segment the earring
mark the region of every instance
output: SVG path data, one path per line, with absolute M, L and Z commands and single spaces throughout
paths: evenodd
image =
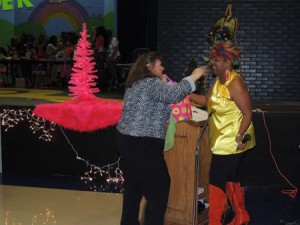
M 229 69 L 226 69 L 225 76 L 226 81 L 231 79 L 231 73 Z

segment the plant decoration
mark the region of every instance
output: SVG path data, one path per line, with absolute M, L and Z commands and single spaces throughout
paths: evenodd
M 212 46 L 217 42 L 220 41 L 227 41 L 229 40 L 233 42 L 236 42 L 236 35 L 238 20 L 237 18 L 232 16 L 232 4 L 228 4 L 227 8 L 226 9 L 225 15 L 217 19 L 214 23 L 212 29 L 207 38 L 208 43 Z
M 195 93 L 200 94 L 205 94 L 206 92 L 206 85 L 208 77 L 207 75 L 203 76 L 196 82 L 196 88 Z M 196 60 L 196 55 L 192 56 L 186 68 L 184 69 L 183 74 L 184 77 L 191 75 L 191 74 L 196 67 L 198 67 L 198 64 Z

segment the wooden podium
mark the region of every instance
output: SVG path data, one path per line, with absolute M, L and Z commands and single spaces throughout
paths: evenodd
M 165 158 L 171 179 L 171 185 L 167 211 L 165 215 L 165 225 L 201 225 L 208 224 L 208 208 L 198 212 L 198 199 L 204 199 L 208 202 L 209 190 L 209 170 L 211 159 L 211 152 L 209 148 L 208 132 L 205 126 L 206 121 L 197 122 L 189 121 L 177 122 L 174 144 L 174 147 L 165 153 Z M 197 191 L 198 187 L 204 188 L 204 192 L 202 194 L 198 195 Z M 202 135 L 200 141 L 198 139 L 201 133 Z

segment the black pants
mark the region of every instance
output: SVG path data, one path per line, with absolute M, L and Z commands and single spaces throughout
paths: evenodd
M 31 64 L 21 64 L 20 67 L 23 78 L 24 76 L 26 88 L 34 87 L 35 83 L 35 78 L 32 73 L 32 68 Z
M 138 219 L 140 203 L 143 196 L 145 196 L 146 201 L 147 201 L 144 220 L 146 225 L 164 225 L 164 216 L 167 205 L 170 186 L 170 178 L 163 154 L 164 140 L 155 138 L 143 137 L 134 137 L 121 134 L 117 131 L 116 134 L 116 142 L 117 148 L 122 158 L 121 164 L 124 175 L 124 182 L 123 205 L 121 225 L 138 225 L 140 224 Z
M 107 75 L 106 75 L 104 70 L 105 70 L 104 64 L 105 58 L 105 53 L 103 52 L 98 52 L 96 56 L 95 55 L 96 67 L 98 74 L 98 85 L 100 85 L 102 87 L 106 85 L 107 81 Z
M 225 192 L 226 192 L 226 182 L 237 182 L 237 178 L 236 176 L 237 170 L 241 160 L 245 153 L 246 152 L 242 153 L 229 155 L 217 155 L 213 154 L 212 157 L 210 171 L 210 184 L 212 184 L 220 188 Z

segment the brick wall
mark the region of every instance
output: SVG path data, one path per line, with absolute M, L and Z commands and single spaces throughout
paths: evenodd
M 300 64 L 299 60 L 300 42 L 300 21 L 299 17 L 300 13 L 300 0 L 262 0 L 258 1 L 252 0 L 240 0 L 238 1 L 231 1 L 233 16 L 237 17 L 239 21 L 237 35 L 238 45 L 242 55 L 243 74 L 253 100 L 292 101 L 300 101 Z M 213 23 L 220 17 L 224 15 L 227 5 L 229 1 L 213 0 L 204 1 L 200 0 L 159 0 L 158 5 L 157 40 L 157 51 L 163 56 L 167 73 L 176 80 L 182 79 L 182 73 L 193 55 L 197 55 L 197 61 L 202 62 L 202 55 L 207 56 L 210 47 L 206 40 L 208 34 Z M 209 78 L 210 85 L 214 78 Z

